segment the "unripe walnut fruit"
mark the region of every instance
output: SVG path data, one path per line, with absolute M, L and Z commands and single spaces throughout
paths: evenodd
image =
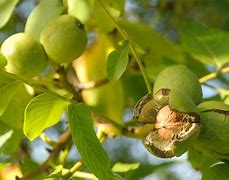
M 188 96 L 197 104 L 201 101 L 202 97 L 201 85 L 200 84 L 198 79 L 196 75 L 186 67 L 182 65 L 175 65 L 167 68 L 160 72 L 155 81 L 153 91 L 154 99 L 158 101 L 156 94 L 157 94 L 159 90 L 164 89 L 173 90 L 171 89 L 176 89 L 182 92 Z
M 198 105 L 199 111 L 200 111 L 201 123 L 201 131 L 194 146 L 196 150 L 207 154 L 218 159 L 225 159 L 229 160 L 229 109 L 229 105 L 222 103 L 224 102 L 212 101 L 207 101 Z
M 40 41 L 41 41 L 47 54 L 51 60 L 57 63 L 69 63 L 76 59 L 77 58 L 82 54 L 86 47 L 87 41 L 87 36 L 86 31 L 83 24 L 76 18 L 72 16 L 68 15 L 62 15 L 52 20 L 48 23 L 46 24 L 41 33 Z
M 45 68 L 47 64 L 47 58 L 45 54 L 44 50 L 41 44 L 32 38 L 28 35 L 24 33 L 18 33 L 11 36 L 4 41 L 1 47 L 1 53 L 6 57 L 7 61 L 7 65 L 6 67 L 7 71 L 17 74 L 29 76 L 32 76 L 40 74 Z
M 182 91 L 183 89 L 172 88 L 170 89 L 166 88 L 160 89 L 154 94 L 155 100 L 151 94 L 149 94 L 143 97 L 140 100 L 134 108 L 133 119 L 140 123 L 150 125 L 148 124 L 152 124 L 152 129 L 148 134 L 147 132 L 143 142 L 148 151 L 152 153 L 153 155 L 164 158 L 169 158 L 175 156 L 179 156 L 186 152 L 189 148 L 193 146 L 199 133 L 200 127 L 199 117 L 198 112 L 196 105 L 189 95 Z

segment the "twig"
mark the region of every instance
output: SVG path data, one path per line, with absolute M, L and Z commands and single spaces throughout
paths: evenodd
M 63 179 L 67 179 L 71 177 L 73 177 L 76 172 L 80 172 L 78 171 L 83 165 L 83 161 L 81 160 L 79 161 L 72 166 L 72 168 L 71 168 L 66 172 L 68 173 L 65 173 L 62 177 Z M 98 138 L 101 144 L 102 143 L 106 140 L 107 135 L 103 133 L 103 132 L 98 130 L 97 135 Z M 94 174 L 93 176 L 95 177 Z
M 220 71 L 213 72 L 206 75 L 200 78 L 199 81 L 201 83 L 203 83 L 210 80 L 215 78 L 220 74 L 229 73 L 229 67 L 227 66 L 225 67 L 224 67 L 220 69 L 218 70 Z
M 73 177 L 77 177 L 81 178 L 86 179 L 98 180 L 95 175 L 94 175 L 90 173 L 83 172 L 79 171 L 76 171 L 73 175 Z
M 81 159 L 80 161 L 79 161 L 72 166 L 72 168 L 67 171 L 67 174 L 66 172 L 63 176 L 62 174 L 62 179 L 69 179 L 72 175 L 73 177 L 73 174 L 83 166 L 83 163 Z
M 30 86 L 39 91 L 47 93 L 63 100 L 69 103 L 79 103 L 76 100 L 70 99 L 66 97 L 65 97 L 53 92 L 46 88 L 38 85 L 34 80 L 30 79 L 31 80 L 26 79 L 23 77 L 19 75 L 13 74 L 5 71 L 1 69 L 0 70 L 0 74 L 4 75 L 5 76 L 9 77 L 13 79 L 21 82 Z
M 47 134 L 43 133 L 40 135 L 41 140 L 50 145 L 51 146 L 52 146 L 58 143 L 56 143 L 56 142 L 51 139 L 47 136 L 45 135 Z
M 106 78 L 102 79 L 96 81 L 92 81 L 84 83 L 80 82 L 77 83 L 77 87 L 79 90 L 92 89 L 103 85 L 109 82 L 110 81 Z
M 54 159 L 59 153 L 62 149 L 67 141 L 70 140 L 71 136 L 70 129 L 68 128 L 60 137 L 57 144 L 53 146 L 53 148 L 49 156 L 46 161 L 42 163 L 39 167 L 40 168 L 38 168 L 31 172 L 27 174 L 21 178 L 20 179 L 24 180 L 28 180 L 32 179 L 36 176 L 40 174 L 42 172 L 44 172 L 48 170 L 49 169 L 49 165 L 50 161 Z
M 79 95 L 75 89 L 72 84 L 70 84 L 68 80 L 67 75 L 66 69 L 62 66 L 61 66 L 58 71 L 58 72 L 60 76 L 60 80 L 63 86 L 66 90 L 72 94 L 73 94 L 73 98 L 78 101 L 82 101 L 81 97 Z
M 125 136 L 137 139 L 143 139 L 153 128 L 154 130 L 154 125 L 152 124 L 145 124 L 147 125 L 139 126 L 128 126 L 124 128 L 123 127 L 122 135 Z
M 60 152 L 59 157 L 59 163 L 63 165 L 65 164 L 66 160 L 72 146 L 72 142 L 67 142 L 69 143 L 66 143 L 64 150 Z
M 134 44 L 132 40 L 126 32 L 120 27 L 116 21 L 111 15 L 106 8 L 101 2 L 100 0 L 96 0 L 96 1 L 98 4 L 102 9 L 105 15 L 110 19 L 113 24 L 117 29 L 119 32 L 123 37 L 125 39 L 129 41 L 129 47 L 131 51 L 137 62 L 143 76 L 148 92 L 151 93 L 151 85 L 149 79 L 142 63 L 142 61 L 138 55 L 138 54 L 135 48 Z
M 73 174 L 81 167 L 82 167 L 83 163 L 81 159 L 80 161 L 79 161 L 75 164 L 73 166 L 70 170 L 70 173 Z

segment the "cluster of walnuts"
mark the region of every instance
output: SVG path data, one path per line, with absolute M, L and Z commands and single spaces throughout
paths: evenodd
M 196 150 L 220 159 L 229 159 L 229 106 L 219 101 L 204 101 L 203 103 L 201 86 L 197 77 L 197 76 L 186 67 L 181 65 L 174 65 L 163 70 L 158 76 L 155 82 L 153 92 L 141 98 L 135 107 L 133 118 L 138 122 L 142 124 L 152 125 L 152 129 L 148 133 L 144 139 L 143 142 L 146 148 L 153 154 L 159 157 L 166 158 L 181 155 L 192 147 Z
M 72 16 L 68 15 L 61 15 L 57 17 L 52 19 L 47 23 L 46 23 L 41 31 L 39 42 L 31 36 L 25 32 L 18 33 L 11 36 L 4 41 L 1 47 L 1 51 L 2 55 L 6 58 L 7 62 L 5 69 L 9 72 L 21 75 L 28 76 L 34 76 L 38 75 L 43 72 L 47 65 L 49 60 L 50 60 L 56 63 L 70 63 L 81 55 L 84 51 L 86 47 L 87 41 L 87 34 L 83 24 L 76 18 Z

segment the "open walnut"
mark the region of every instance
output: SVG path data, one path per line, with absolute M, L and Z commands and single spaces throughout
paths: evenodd
M 200 113 L 196 105 L 202 101 L 202 90 L 197 76 L 193 72 L 183 65 L 174 65 L 166 68 L 160 72 L 155 81 L 154 84 L 153 92 L 142 97 L 134 108 L 133 119 L 134 119 L 143 126 L 148 124 L 152 124 L 152 130 L 146 133 L 147 134 L 143 140 L 145 147 L 153 154 L 159 157 L 166 158 L 175 156 L 179 156 L 188 150 L 196 142 L 200 129 L 199 115 Z
M 198 135 L 200 129 L 200 125 L 198 112 L 195 104 L 190 98 L 190 97 L 178 90 L 161 89 L 155 94 L 156 101 L 150 93 L 141 98 L 135 107 L 134 112 L 133 118 L 138 122 L 142 124 L 147 125 L 151 124 L 151 131 L 147 132 L 143 142 L 146 148 L 153 154 L 158 157 L 167 158 L 175 156 L 179 156 L 188 150 L 189 147 L 192 146 Z
M 160 157 L 167 158 L 180 155 L 186 151 L 186 147 L 183 147 L 184 143 L 184 141 L 186 145 L 189 140 L 195 133 L 199 131 L 199 119 L 198 115 L 194 114 L 195 113 L 189 114 L 172 111 L 169 106 L 168 104 L 161 109 L 159 111 L 156 118 L 155 128 L 148 134 L 144 140 L 144 144 L 149 151 L 153 154 Z

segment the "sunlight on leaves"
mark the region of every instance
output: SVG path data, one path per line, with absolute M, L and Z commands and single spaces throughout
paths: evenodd
M 74 142 L 80 154 L 83 161 L 88 169 L 98 177 L 98 179 L 105 180 L 110 179 L 111 175 L 110 162 L 109 158 L 107 154 L 100 143 L 94 131 L 93 127 L 93 123 L 90 111 L 89 110 L 85 104 L 81 103 L 77 104 L 73 104 L 69 105 L 68 110 L 68 118 L 71 131 Z
M 44 93 L 42 94 L 37 96 L 30 101 L 25 110 L 24 121 L 24 133 L 31 141 L 41 134 L 41 133 L 44 129 L 52 126 L 56 124 L 60 119 L 62 114 L 67 106 L 67 102 L 64 101 L 54 96 L 49 94 Z
M 127 43 L 125 46 L 120 49 L 112 51 L 112 52 L 108 55 L 107 64 L 106 68 L 108 77 L 111 82 L 117 81 L 122 75 L 125 71 L 128 64 L 129 57 L 128 56 L 128 48 Z

